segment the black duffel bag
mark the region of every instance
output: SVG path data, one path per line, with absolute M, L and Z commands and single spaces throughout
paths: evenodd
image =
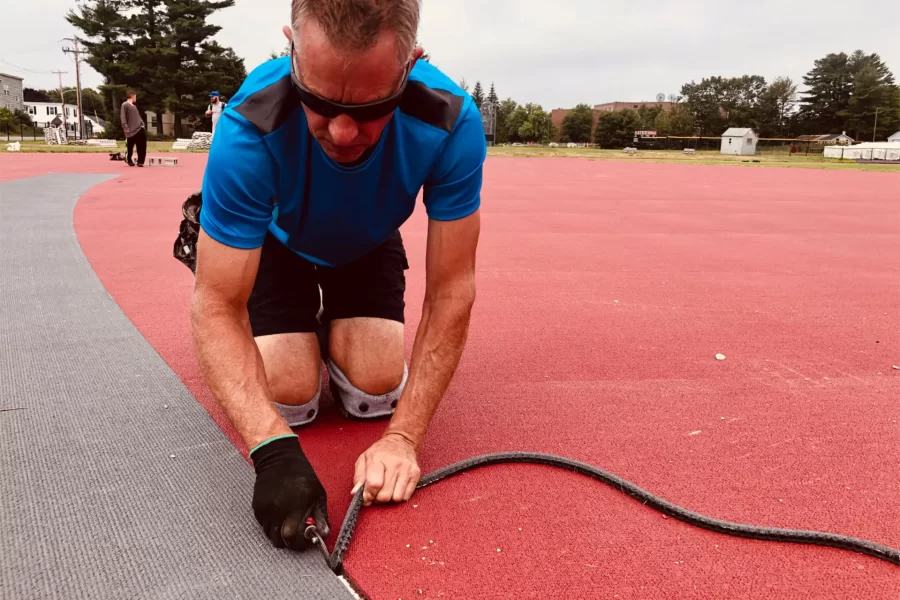
M 182 205 L 183 219 L 180 224 L 178 238 L 174 241 L 173 256 L 188 267 L 192 272 L 196 274 L 197 245 L 200 228 L 199 218 L 202 205 L 202 193 L 198 191 L 190 196 Z

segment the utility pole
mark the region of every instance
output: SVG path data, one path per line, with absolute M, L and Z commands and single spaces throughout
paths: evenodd
M 67 74 L 67 72 L 57 70 L 57 71 L 51 73 L 57 74 L 59 78 L 59 87 L 61 103 L 61 110 L 60 117 L 63 122 L 64 129 L 67 129 L 65 114 L 65 108 L 64 91 L 62 81 L 62 74 Z
M 79 50 L 78 42 L 77 38 L 62 38 L 65 40 L 73 42 L 75 49 L 67 48 L 63 48 L 64 53 L 73 53 L 75 58 L 76 78 L 76 90 L 77 116 L 77 134 L 79 138 L 84 139 L 83 128 L 84 123 L 82 105 L 82 99 L 80 81 L 80 56 L 83 52 Z
M 875 123 L 873 127 L 873 144 L 876 140 L 877 123 L 878 113 L 880 107 L 876 107 L 875 118 Z

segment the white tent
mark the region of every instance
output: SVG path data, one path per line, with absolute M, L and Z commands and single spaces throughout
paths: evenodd
M 835 158 L 853 160 L 886 160 L 895 161 L 900 160 L 900 143 L 890 142 L 867 142 L 850 146 L 834 146 L 824 148 L 824 158 Z
M 888 142 L 899 143 L 900 143 L 900 131 L 899 131 L 888 137 Z
M 720 153 L 730 155 L 755 155 L 758 141 L 758 137 L 752 129 L 748 128 L 729 128 L 721 135 L 721 144 Z

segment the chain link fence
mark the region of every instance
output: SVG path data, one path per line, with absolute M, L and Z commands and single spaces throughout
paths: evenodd
M 670 136 L 659 136 L 657 137 L 638 137 L 636 142 L 630 145 L 640 150 L 678 150 L 691 149 L 697 152 L 717 152 L 721 150 L 722 137 L 706 137 L 692 136 L 688 137 Z M 791 138 L 759 138 L 756 145 L 756 155 L 786 155 L 822 156 L 826 145 L 807 140 L 799 140 Z
M 23 141 L 45 141 L 44 128 L 49 124 L 41 124 L 33 122 L 28 124 L 7 122 L 0 122 L 0 141 L 8 142 Z M 69 127 L 66 133 L 69 139 L 89 139 L 94 137 L 92 123 L 85 119 L 84 133 L 83 137 L 74 135 L 75 125 Z

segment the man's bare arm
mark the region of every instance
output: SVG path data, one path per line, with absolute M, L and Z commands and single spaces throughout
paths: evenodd
M 293 433 L 271 403 L 263 362 L 250 328 L 247 301 L 252 290 L 259 264 L 261 249 L 247 250 L 235 249 L 219 243 L 201 230 L 199 237 L 196 276 L 190 311 L 194 344 L 202 372 L 214 396 L 237 430 L 249 450 L 272 437 Z
M 428 426 L 456 370 L 466 342 L 471 312 L 476 296 L 475 276 L 476 252 L 480 230 L 480 210 L 467 217 L 454 221 L 429 221 L 426 266 L 426 290 L 421 321 L 417 331 L 410 366 L 409 380 L 385 435 L 396 434 L 402 436 L 418 450 L 423 443 Z

